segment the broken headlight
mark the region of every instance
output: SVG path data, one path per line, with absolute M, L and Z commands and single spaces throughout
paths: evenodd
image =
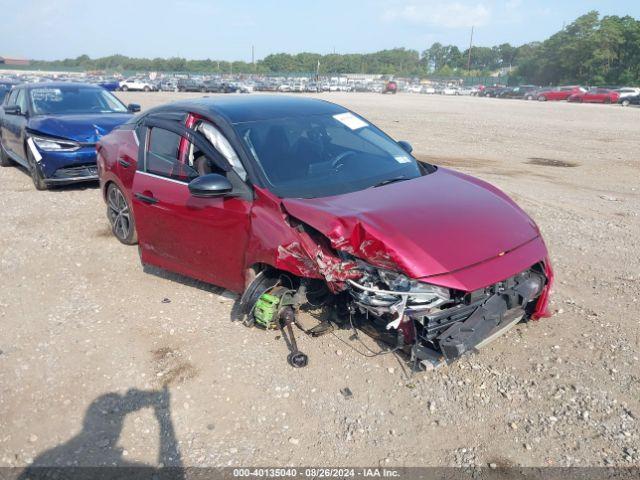
M 31 138 L 36 145 L 43 151 L 54 151 L 71 152 L 80 149 L 81 145 L 73 141 L 60 139 L 49 137 L 31 136 Z
M 410 304 L 428 304 L 438 300 L 447 301 L 450 299 L 449 290 L 443 287 L 421 282 L 411 279 L 402 273 L 378 269 L 378 275 L 381 281 L 385 283 L 389 288 L 389 290 L 405 293 L 411 293 L 406 301 Z
M 450 301 L 449 289 L 412 279 L 401 273 L 375 267 L 360 260 L 356 260 L 363 274 L 358 281 L 349 280 L 348 282 L 352 287 L 351 294 L 360 305 L 379 308 L 390 307 L 406 300 L 405 305 L 413 305 L 425 308 L 433 308 Z

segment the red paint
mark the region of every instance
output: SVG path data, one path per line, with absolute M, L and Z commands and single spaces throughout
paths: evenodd
M 598 88 L 586 92 L 582 92 L 571 95 L 568 99 L 569 102 L 589 103 L 617 103 L 621 94 L 613 90 Z
M 539 94 L 539 98 L 543 96 L 546 100 L 553 101 L 562 101 L 566 100 L 573 95 L 584 93 L 580 86 L 574 86 L 572 87 L 559 87 L 559 88 L 542 92 Z
M 268 265 L 297 276 L 324 279 L 334 292 L 346 289 L 346 280 L 360 277 L 354 262 L 341 259 L 337 252 L 345 252 L 378 266 L 401 271 L 413 278 L 455 289 L 470 291 L 496 283 L 543 261 L 549 282 L 537 304 L 535 319 L 548 315 L 548 298 L 553 276 L 546 248 L 535 223 L 500 190 L 478 179 L 444 168 L 423 177 L 342 195 L 313 199 L 280 199 L 266 189 L 254 188 L 254 199 L 250 201 L 235 197 L 197 198 L 190 195 L 187 184 L 135 171 L 135 161 L 125 170 L 116 159 L 123 155 L 135 160 L 138 149 L 133 130 L 118 130 L 101 139 L 99 160 L 102 189 L 112 180 L 120 186 L 132 206 L 137 226 L 142 261 L 239 292 L 244 290 L 247 270 L 257 264 Z M 158 202 L 151 205 L 136 198 L 137 193 L 153 198 Z

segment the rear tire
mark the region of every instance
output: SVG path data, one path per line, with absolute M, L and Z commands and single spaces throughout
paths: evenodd
M 121 89 L 123 92 L 127 92 L 129 90 L 128 86 L 125 85 L 121 87 Z
M 39 191 L 43 191 L 48 189 L 48 187 L 44 180 L 42 173 L 30 150 L 27 148 L 27 158 L 29 167 L 29 171 L 30 175 L 35 187 Z
M 547 98 L 543 95 L 539 96 L 538 96 L 537 100 L 542 102 L 547 101 Z
M 110 183 L 107 189 L 107 217 L 111 226 L 113 235 L 122 243 L 126 245 L 133 245 L 137 243 L 137 235 L 133 213 L 126 198 L 119 187 L 114 183 Z
M 151 90 L 152 89 L 148 86 L 145 86 L 143 89 L 144 92 L 150 92 Z
M 0 141 L 0 166 L 5 167 L 7 167 L 12 166 L 13 162 L 5 151 Z
M 626 107 L 630 105 L 630 101 L 625 99 L 621 102 L 622 106 Z

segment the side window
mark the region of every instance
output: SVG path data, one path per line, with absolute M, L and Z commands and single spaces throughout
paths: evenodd
M 187 182 L 199 175 L 193 168 L 178 161 L 179 148 L 181 136 L 169 131 L 155 127 L 148 132 L 148 138 L 146 158 L 146 171 L 149 173 L 173 179 Z
M 19 89 L 18 92 L 16 99 L 16 104 L 20 107 L 22 114 L 26 113 L 28 109 L 27 106 L 26 92 L 25 89 Z
M 7 97 L 7 100 L 6 105 L 15 105 L 18 91 L 17 89 L 12 89 L 14 90 L 11 90 Z

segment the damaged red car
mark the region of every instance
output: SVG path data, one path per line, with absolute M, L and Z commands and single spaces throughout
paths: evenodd
M 504 193 L 481 180 L 441 167 L 417 161 L 408 142 L 397 142 L 361 116 L 338 105 L 316 99 L 275 96 L 204 98 L 164 105 L 145 112 L 101 139 L 97 147 L 99 178 L 114 236 L 126 244 L 138 243 L 142 262 L 226 288 L 242 295 L 239 304 L 247 324 L 270 328 L 286 326 L 293 337 L 292 322 L 314 336 L 340 326 L 357 328 L 407 353 L 417 365 L 435 361 L 450 361 L 485 344 L 517 322 L 546 316 L 553 275 L 544 241 L 535 222 Z M 299 313 L 320 306 L 332 313 L 310 329 L 300 324 Z M 289 362 L 298 367 L 307 363 L 293 341 Z

